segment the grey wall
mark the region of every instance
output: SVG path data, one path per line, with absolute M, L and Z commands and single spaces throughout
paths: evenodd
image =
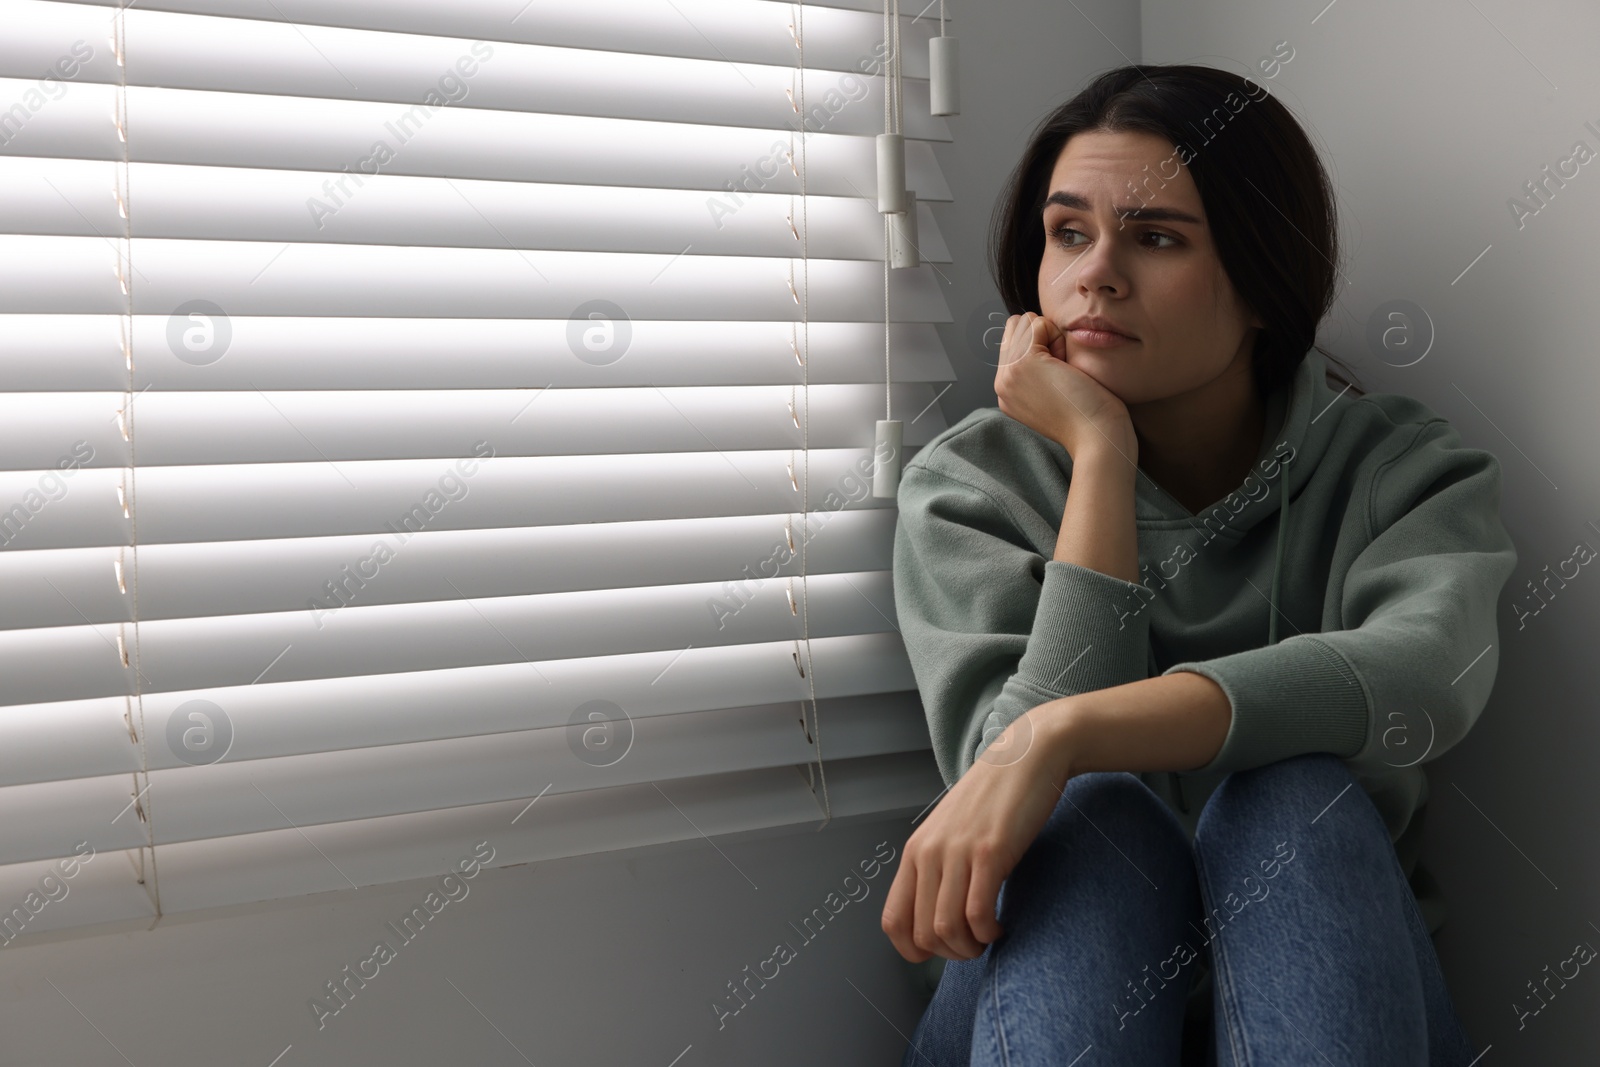
M 881 908 L 905 835 L 905 823 L 835 822 L 822 833 L 740 835 L 482 872 L 407 944 L 386 929 L 425 897 L 431 881 L 333 893 L 196 921 L 178 919 L 154 930 L 76 938 L 29 947 L 20 940 L 0 953 L 0 1063 L 9 1067 L 242 1065 L 288 1067 L 381 1064 L 402 1067 L 462 1063 L 613 1067 L 617 1065 L 896 1064 L 906 1042 L 895 1030 L 921 1013 L 907 967 L 878 928 Z M 399 949 L 337 1014 L 319 1019 L 307 1004 L 385 937 Z M 771 957 L 780 941 L 795 952 L 737 1013 L 719 1020 L 713 1001 L 739 1005 L 726 988 Z M 897 856 L 870 881 L 859 870 L 887 840 Z M 854 872 L 867 895 L 851 901 L 841 880 Z M 804 925 L 817 907 L 832 917 Z
M 1587 0 L 1376 3 L 1248 0 L 1143 0 L 1143 56 L 1148 63 L 1194 62 L 1254 75 L 1301 118 L 1329 164 L 1337 186 L 1346 254 L 1343 296 L 1320 341 L 1355 370 L 1369 390 L 1416 395 L 1456 426 L 1467 444 L 1494 451 L 1505 472 L 1502 513 L 1521 557 L 1500 604 L 1499 677 L 1491 703 L 1464 743 L 1428 766 L 1432 793 L 1423 858 L 1442 883 L 1452 910 L 1438 941 L 1442 962 L 1467 1025 L 1489 1064 L 1589 1064 L 1600 1060 L 1600 977 L 1590 965 L 1520 1025 L 1514 1005 L 1537 1006 L 1527 989 L 1585 942 L 1600 950 L 1600 814 L 1593 768 L 1600 744 L 1595 707 L 1595 634 L 1600 631 L 1600 565 L 1564 564 L 1569 580 L 1552 579 L 1544 607 L 1527 585 L 1559 570 L 1581 543 L 1600 550 L 1600 480 L 1595 475 L 1600 364 L 1592 326 L 1594 282 L 1600 259 L 1600 160 L 1568 167 L 1564 187 L 1550 181 L 1543 206 L 1525 190 L 1583 142 L 1591 156 L 1600 151 L 1600 8 Z M 1393 300 L 1417 307 L 1419 361 L 1368 345 L 1368 332 Z M 1294 55 L 1270 81 L 1256 64 L 1286 40 Z M 1511 207 L 1519 199 L 1538 211 L 1518 221 Z

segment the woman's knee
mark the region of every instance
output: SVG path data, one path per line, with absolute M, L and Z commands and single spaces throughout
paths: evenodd
M 1060 800 L 1038 837 L 1052 847 L 1071 847 L 1077 838 L 1116 842 L 1124 849 L 1140 847 L 1140 841 L 1161 849 L 1179 844 L 1187 848 L 1187 836 L 1166 804 L 1135 775 L 1128 772 L 1090 772 L 1077 775 L 1069 780 Z
M 1298 755 L 1227 775 L 1214 790 L 1198 820 L 1194 840 L 1195 850 L 1205 853 L 1211 840 L 1235 842 L 1258 830 L 1278 833 L 1309 828 L 1337 805 L 1368 809 L 1360 814 L 1363 821 L 1376 827 L 1384 843 L 1388 841 L 1380 816 L 1344 761 L 1331 753 L 1319 752 Z
M 1091 772 L 1071 778 L 1053 814 L 1005 882 L 1000 897 L 1000 923 L 1030 947 L 1056 936 L 1069 937 L 1081 947 L 1093 943 L 1114 954 L 1129 944 L 1130 928 L 1138 928 L 1141 937 L 1171 940 L 1185 921 L 1198 914 L 1199 899 L 1194 861 L 1187 834 L 1165 803 L 1134 774 L 1123 772 Z M 1013 938 L 994 945 L 1015 953 L 1020 943 Z
M 1313 752 L 1300 754 L 1246 770 L 1234 772 L 1230 778 L 1262 790 L 1287 788 L 1312 789 L 1331 787 L 1338 789 L 1355 780 L 1344 760 L 1329 752 Z

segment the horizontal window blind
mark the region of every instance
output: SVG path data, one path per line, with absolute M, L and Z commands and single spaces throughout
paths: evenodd
M 934 324 L 949 321 L 938 268 L 950 258 L 926 203 L 951 199 L 930 147 L 949 131 L 928 109 L 927 40 L 937 20 L 902 19 L 906 185 L 917 193 L 919 266 L 886 271 L 873 156 L 884 105 L 882 6 L 860 0 L 800 6 L 753 0 L 606 0 L 565 6 L 484 0 L 163 0 L 118 4 L 0 0 L 0 779 L 0 939 L 436 875 L 485 838 L 501 864 L 920 809 L 942 788 L 893 610 L 893 501 L 872 496 L 873 425 L 890 402 L 911 452 L 946 427 L 935 400 L 954 376 Z

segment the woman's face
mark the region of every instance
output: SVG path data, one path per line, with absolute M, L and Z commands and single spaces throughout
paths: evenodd
M 1101 348 L 1068 334 L 1052 348 L 1057 356 L 1083 371 L 1129 405 L 1177 396 L 1204 385 L 1230 371 L 1248 374 L 1251 346 L 1260 320 L 1243 304 L 1224 271 L 1213 244 L 1198 191 L 1172 144 L 1155 134 L 1086 131 L 1069 138 L 1054 166 L 1042 219 L 1046 242 L 1037 281 L 1042 315 L 1063 330 L 1080 315 L 1101 315 L 1136 339 Z

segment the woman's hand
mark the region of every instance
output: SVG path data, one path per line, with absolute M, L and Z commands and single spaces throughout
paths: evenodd
M 882 914 L 882 927 L 904 959 L 919 963 L 936 954 L 952 960 L 976 958 L 1002 931 L 995 914 L 1000 889 L 1057 806 L 1071 773 L 1066 709 L 1060 700 L 1041 705 L 1022 715 L 995 739 L 935 806 L 926 820 L 908 839 Z
M 1123 402 L 1096 380 L 1066 361 L 1066 334 L 1051 321 L 1033 312 L 1010 316 L 1003 335 L 995 386 L 1000 411 L 1062 445 L 1076 459 L 1081 448 L 1109 444 L 1134 461 L 1137 444 L 1128 410 Z

